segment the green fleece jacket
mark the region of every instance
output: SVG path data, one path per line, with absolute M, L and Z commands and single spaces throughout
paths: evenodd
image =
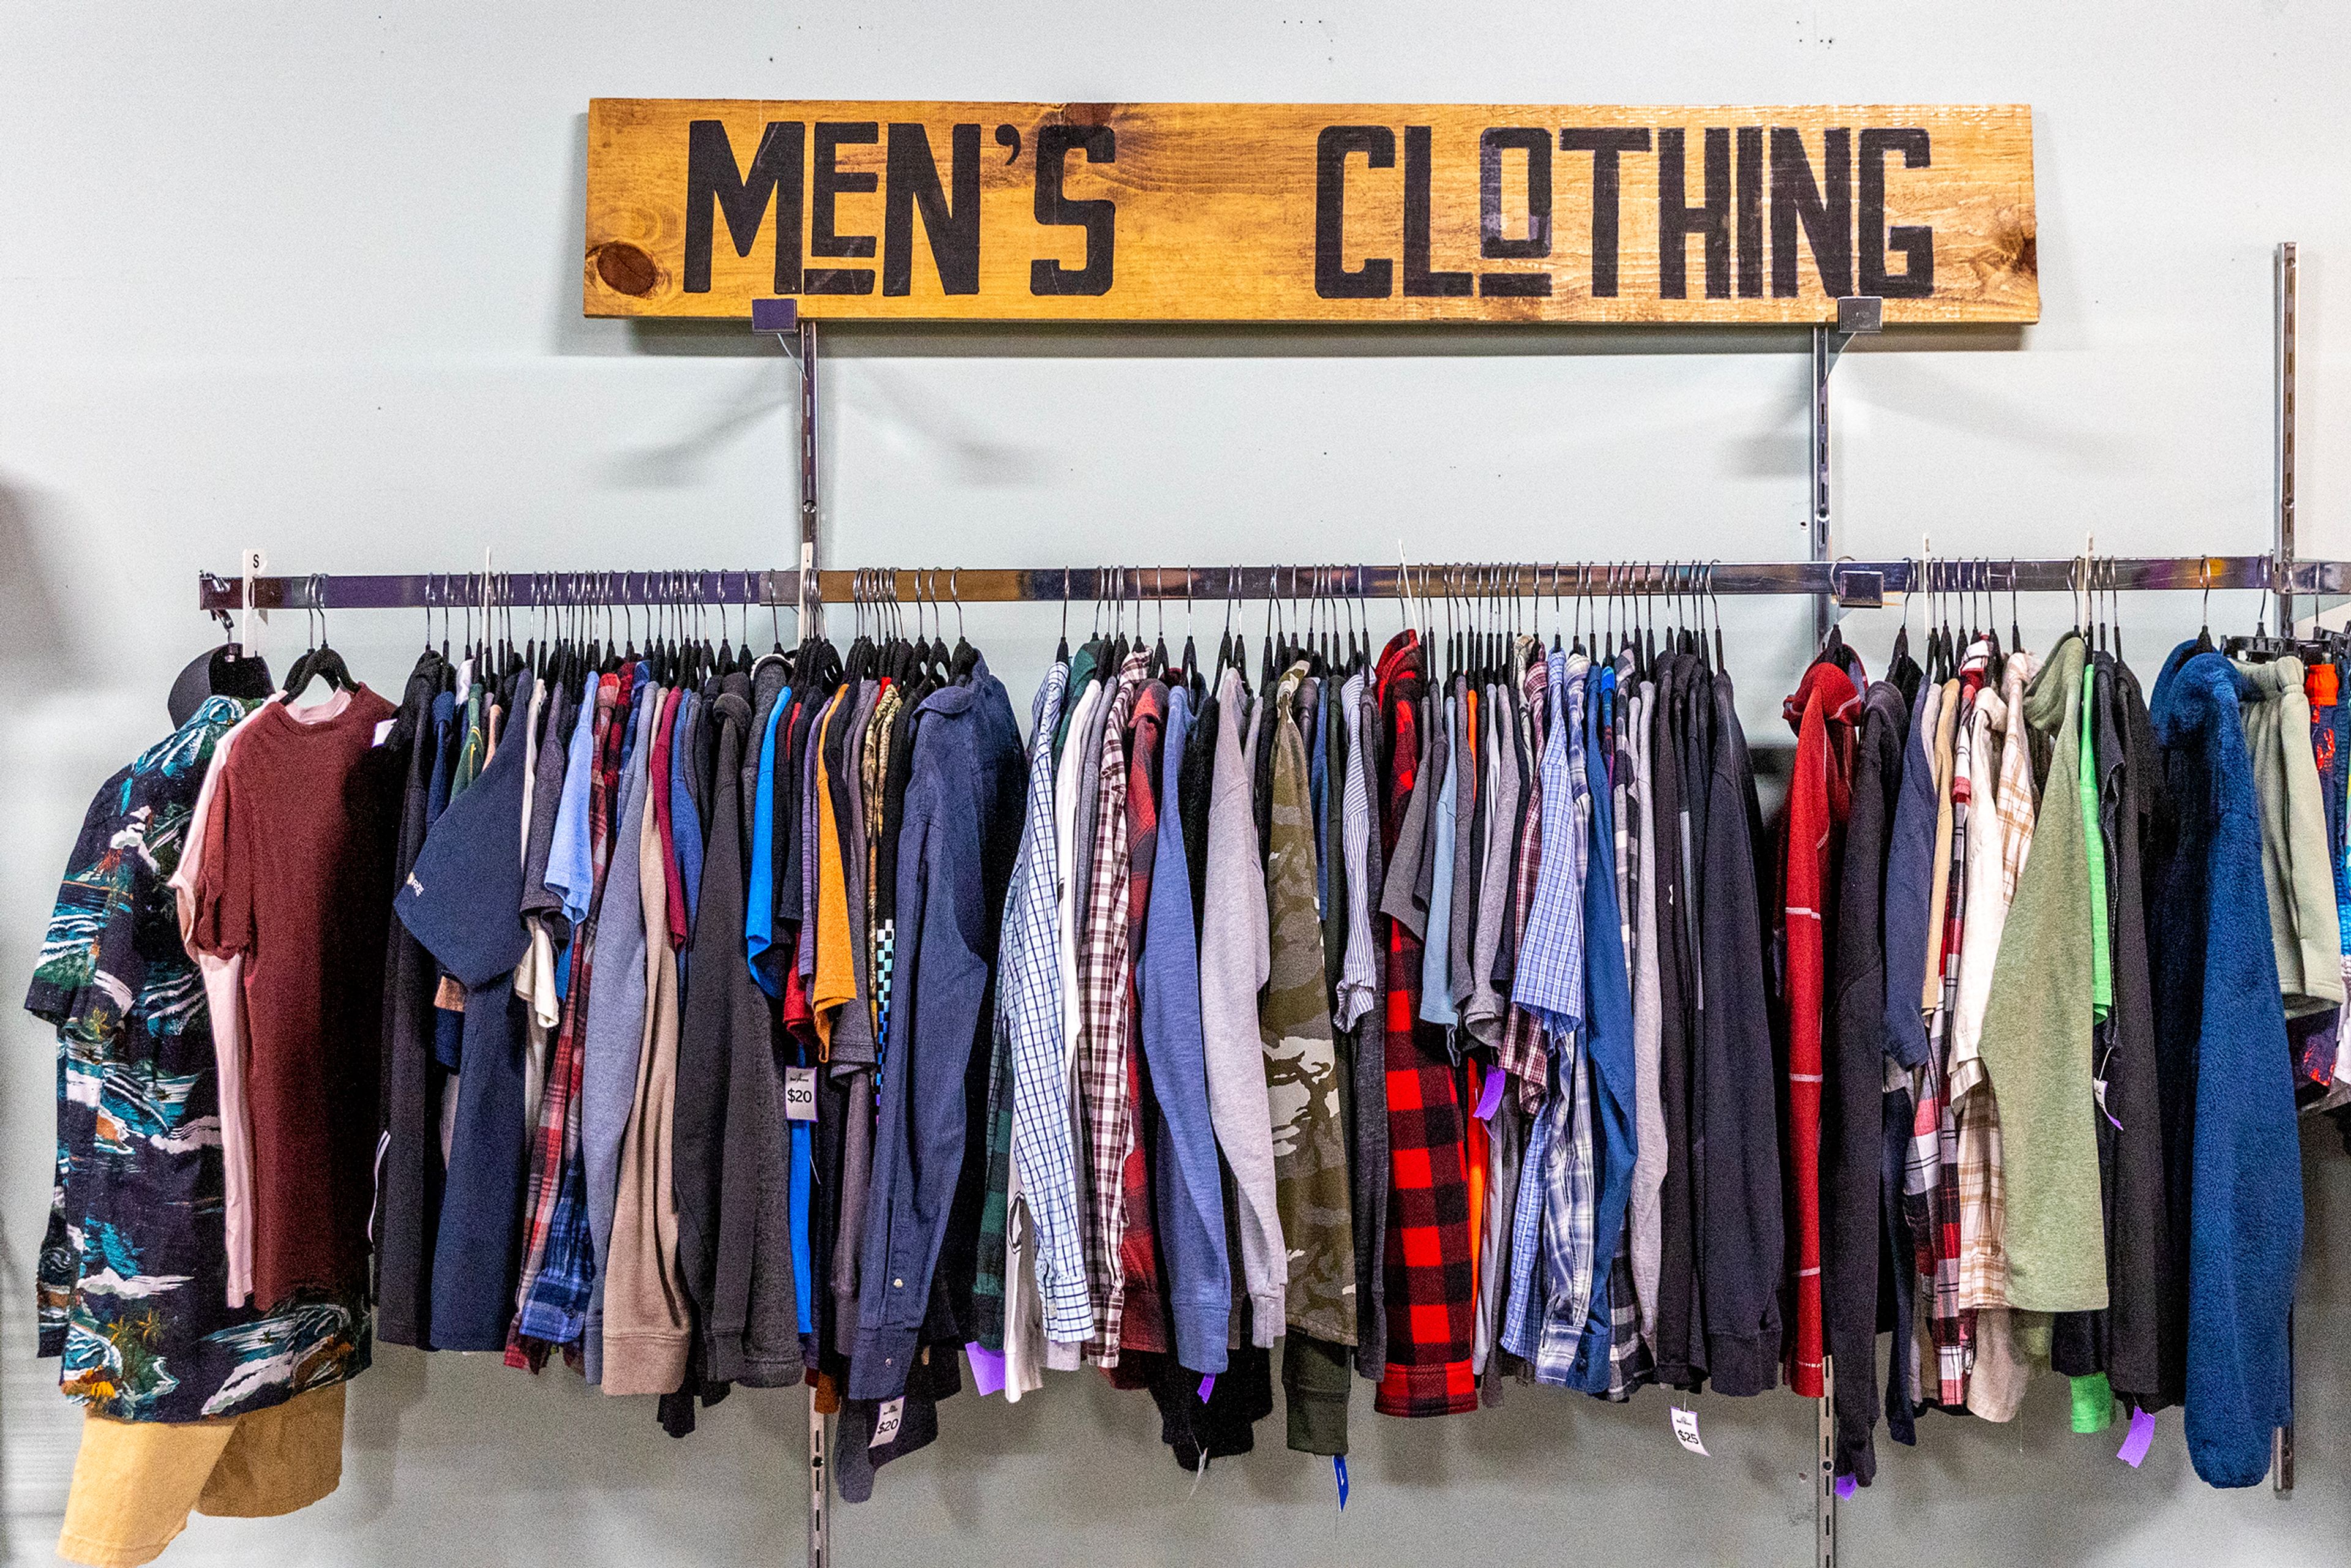
M 2085 821 L 2077 810 L 2043 810 L 2000 942 L 1981 1034 L 1980 1054 L 1998 1101 L 2001 1128 L 2009 1306 L 2049 1312 L 2097 1310 L 2107 1306 L 2103 1214 L 2093 1081 L 2093 917 Z M 2073 780 L 2078 774 L 2085 648 L 2078 634 L 2070 634 L 2054 649 L 2025 694 L 2025 721 L 2052 742 L 2051 779 Z

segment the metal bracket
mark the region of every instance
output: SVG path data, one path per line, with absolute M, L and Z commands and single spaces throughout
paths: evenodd
M 801 469 L 799 548 L 797 553 L 798 580 L 797 610 L 802 637 L 821 626 L 821 599 L 818 576 L 818 551 L 820 508 L 816 371 L 816 322 L 800 314 L 795 298 L 757 298 L 751 303 L 754 332 L 771 332 L 798 361 L 800 373 L 799 417 Z
M 1851 568 L 1841 565 L 1832 566 L 1830 576 L 1832 594 L 1839 608 L 1881 608 L 1884 604 L 1885 574 L 1879 570 Z
M 1831 523 L 1829 376 L 1838 357 L 1855 335 L 1877 335 L 1883 329 L 1883 298 L 1876 296 L 1857 296 L 1838 298 L 1836 326 L 1815 326 L 1812 330 L 1811 492 L 1807 527 L 1811 560 L 1824 562 L 1832 559 Z M 1824 641 L 1832 617 L 1830 601 L 1825 597 L 1815 600 L 1815 641 Z

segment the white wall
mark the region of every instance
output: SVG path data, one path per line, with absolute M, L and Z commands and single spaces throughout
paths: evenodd
M 2310 0 L 1928 5 L 1907 0 L 1478 9 L 1387 4 L 811 7 L 500 4 L 0 5 L 0 976 L 25 976 L 78 815 L 101 777 L 161 732 L 168 679 L 211 635 L 193 608 L 193 576 L 259 544 L 283 571 L 465 570 L 491 545 L 508 569 L 789 565 L 796 464 L 780 356 L 734 328 L 634 327 L 579 317 L 585 106 L 590 95 L 1577 102 L 2030 101 L 2035 109 L 2043 325 L 1863 345 L 1837 372 L 1841 550 L 2070 554 L 2088 529 L 2117 553 L 2263 550 L 2270 528 L 2270 247 L 2304 242 L 2304 550 L 2351 555 L 2351 368 L 2350 9 Z M 1804 357 L 1790 333 L 1006 331 L 840 333 L 827 353 L 828 549 L 835 564 L 1218 563 L 1447 558 L 1785 557 L 1802 549 Z M 885 1473 L 877 1501 L 840 1516 L 838 1562 L 1059 1562 L 1808 1561 L 1810 1406 L 1701 1398 L 1711 1461 L 1673 1447 L 1661 1393 L 1623 1408 L 1531 1389 L 1476 1417 L 1405 1425 L 1356 1411 L 1353 1502 L 1338 1516 L 1327 1466 L 1283 1451 L 1278 1415 L 1250 1458 L 1216 1466 L 1195 1495 L 1159 1447 L 1149 1402 L 1077 1377 L 1019 1406 L 955 1401 L 939 1447 Z M 649 1408 L 473 1361 L 388 1349 L 356 1387 L 343 1490 L 289 1521 L 195 1523 L 175 1563 L 724 1563 L 795 1562 L 802 1529 L 798 1397 L 739 1394 L 683 1445 L 658 1436 Z M 2114 1437 L 2073 1437 L 2053 1384 L 2006 1429 L 1932 1418 L 1842 1518 L 1849 1563 L 2339 1563 L 2351 1539 L 2351 1267 L 2344 1155 L 2314 1134 L 2302 1323 L 2303 1468 L 2295 1498 L 2212 1493 L 2192 1479 L 2171 1413 L 2143 1471 L 2116 1462 Z M 48 1562 L 77 1423 L 32 1348 L 29 1276 L 46 1204 L 53 1068 L 45 1031 L 11 1014 L 0 1084 L 0 1521 L 11 1561 Z M 1761 739 L 1808 644 L 1803 606 L 1757 601 L 1728 613 L 1750 726 Z M 1050 613 L 984 609 L 969 619 L 1024 705 L 1052 636 Z M 331 630 L 362 675 L 395 689 L 419 631 L 414 617 L 347 614 Z M 2197 613 L 2189 596 L 2133 601 L 2128 647 L 2146 673 Z M 2024 612 L 2038 646 L 2066 613 L 2047 599 Z M 2216 623 L 2250 623 L 2253 595 L 2215 602 Z M 270 632 L 282 666 L 300 622 Z

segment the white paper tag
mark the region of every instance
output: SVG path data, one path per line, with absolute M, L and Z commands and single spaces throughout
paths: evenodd
M 872 1438 L 869 1441 L 869 1448 L 881 1447 L 893 1441 L 898 1434 L 903 1417 L 904 1396 L 885 1401 L 878 1409 Z
M 786 1116 L 789 1121 L 813 1122 L 816 1118 L 816 1075 L 813 1068 L 789 1067 L 785 1070 L 784 1090 Z
M 381 747 L 386 741 L 397 722 L 395 718 L 381 721 L 375 727 L 372 746 Z
M 1710 1457 L 1699 1436 L 1698 1418 L 1693 1410 L 1677 1406 L 1671 1409 L 1671 1422 L 1674 1434 L 1680 1445 L 1687 1450 L 1701 1456 Z

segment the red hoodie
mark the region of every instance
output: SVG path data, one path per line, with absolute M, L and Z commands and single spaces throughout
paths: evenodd
M 1813 664 L 1783 710 L 1797 733 L 1796 758 L 1784 816 L 1782 934 L 1785 956 L 1784 1003 L 1787 1009 L 1789 1169 L 1793 1188 L 1794 1231 L 1789 1254 L 1796 1260 L 1794 1342 L 1788 1376 L 1798 1396 L 1818 1398 L 1823 1394 L 1823 1350 L 1820 1176 L 1823 1071 L 1822 1024 L 1829 943 L 1825 901 L 1836 880 L 1835 864 L 1850 802 L 1848 773 L 1858 701 L 1855 682 L 1838 665 L 1823 662 Z

